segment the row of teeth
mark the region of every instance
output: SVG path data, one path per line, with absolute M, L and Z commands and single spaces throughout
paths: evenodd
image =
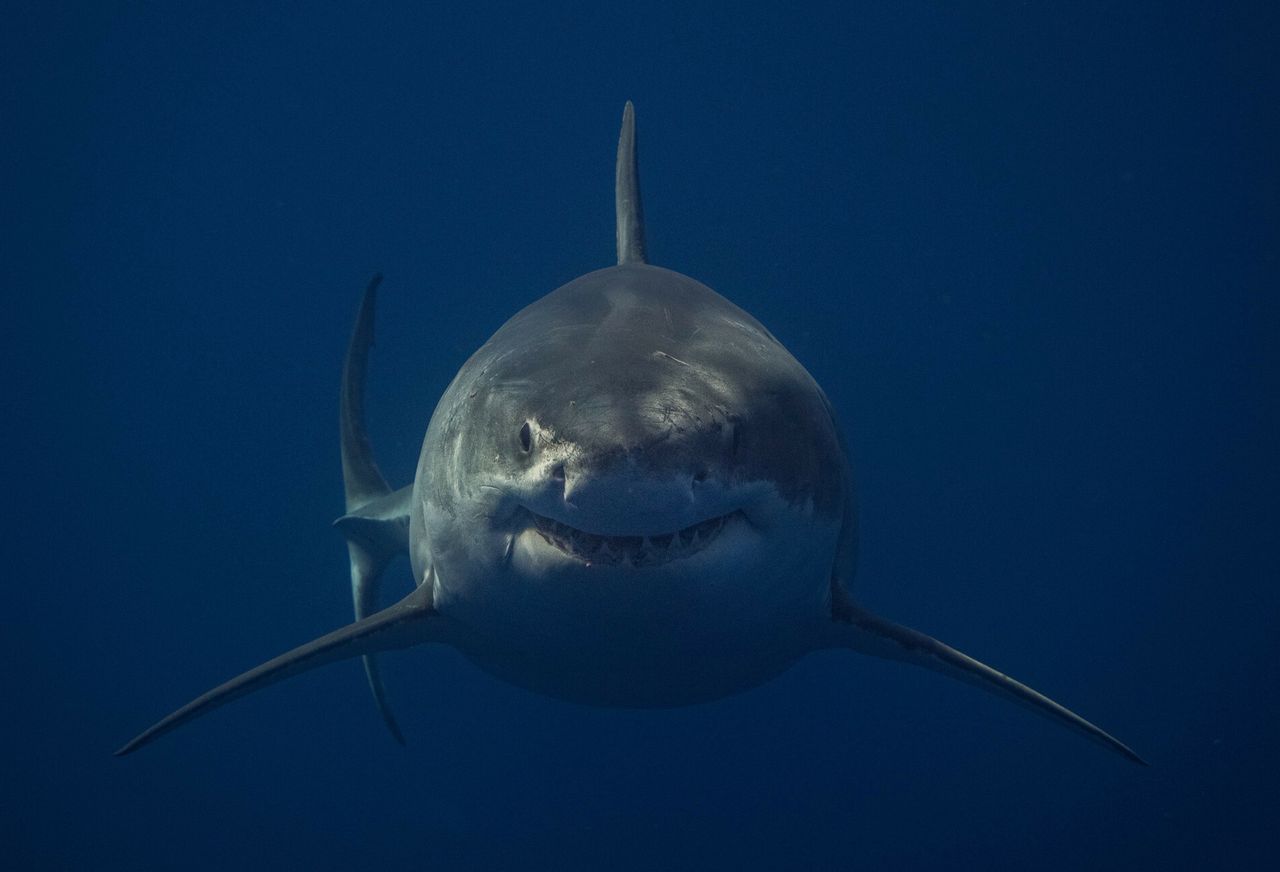
M 552 519 L 534 515 L 535 530 L 550 544 L 590 564 L 625 565 L 636 567 L 652 566 L 688 556 L 702 548 L 722 531 L 728 516 L 721 516 L 704 521 L 676 532 L 650 536 L 602 536 L 584 532 Z

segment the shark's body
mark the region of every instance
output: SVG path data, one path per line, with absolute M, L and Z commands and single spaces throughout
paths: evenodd
M 247 672 L 179 709 L 121 749 L 124 754 L 219 705 L 285 677 L 337 660 L 363 655 L 377 704 L 398 739 L 373 656 L 378 651 L 431 642 L 453 645 L 486 670 L 514 684 L 561 698 L 603 706 L 674 706 L 713 699 L 767 682 L 809 651 L 839 646 L 931 667 L 1018 701 L 1137 761 L 1133 752 L 1106 733 L 1040 694 L 923 634 L 885 621 L 856 605 L 850 594 L 857 540 L 852 472 L 830 406 L 813 378 L 762 325 L 729 301 L 689 277 L 646 264 L 631 104 L 627 104 L 619 146 L 616 181 L 618 265 L 578 278 L 519 312 L 467 361 L 441 399 L 428 427 L 413 485 L 393 493 L 376 468 L 363 426 L 362 398 L 377 280 L 367 290 L 349 349 L 341 396 L 341 433 L 347 514 L 337 522 L 348 539 L 357 622 Z M 416 589 L 397 605 L 375 612 L 377 582 L 390 558 L 408 551 Z

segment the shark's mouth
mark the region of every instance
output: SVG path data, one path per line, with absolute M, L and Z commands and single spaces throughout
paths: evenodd
M 530 512 L 533 522 L 533 529 L 549 544 L 568 555 L 587 564 L 631 566 L 637 568 L 654 566 L 691 556 L 705 548 L 722 533 L 727 523 L 740 512 L 713 517 L 675 532 L 643 536 L 608 536 L 589 533 L 552 519 Z

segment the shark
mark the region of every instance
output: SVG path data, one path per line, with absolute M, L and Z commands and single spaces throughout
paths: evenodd
M 438 402 L 426 431 L 412 484 L 393 490 L 377 467 L 364 419 L 364 394 L 380 277 L 375 275 L 363 295 L 343 366 L 339 402 L 345 512 L 335 523 L 347 543 L 355 621 L 249 670 L 191 700 L 116 751 L 127 755 L 216 708 L 293 676 L 342 660 L 361 657 L 375 703 L 393 737 L 404 743 L 379 671 L 378 654 L 417 645 L 446 644 L 503 681 L 552 697 L 597 706 L 646 708 L 683 706 L 715 700 L 769 682 L 810 652 L 838 648 L 926 667 L 1016 702 L 1139 764 L 1145 762 L 1126 745 L 1056 701 L 928 635 L 880 617 L 855 600 L 853 584 L 859 539 L 852 463 L 833 408 L 815 379 L 758 320 L 698 280 L 649 263 L 640 188 L 634 106 L 625 103 L 615 165 L 616 265 L 580 276 L 517 312 L 465 362 Z M 378 609 L 380 583 L 392 559 L 408 554 L 413 590 L 393 605 Z

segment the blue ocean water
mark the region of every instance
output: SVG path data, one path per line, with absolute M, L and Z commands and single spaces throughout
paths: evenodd
M 130 3 L 16 4 L 0 36 L 5 130 L 3 234 L 6 532 L 0 849 L 10 869 L 914 869 L 1255 868 L 1267 862 L 1280 803 L 1277 512 L 1278 230 L 1276 7 L 1244 4 L 778 4 L 340 5 Z M 503 686 L 448 649 L 423 649 L 385 657 L 386 678 L 410 745 L 401 749 L 383 731 L 356 663 L 339 664 L 240 701 L 123 760 L 110 752 L 156 718 L 222 679 L 350 619 L 345 547 L 329 524 L 342 508 L 336 421 L 340 361 L 361 288 L 375 269 L 386 271 L 368 405 L 380 465 L 396 485 L 409 482 L 433 403 L 467 355 L 520 306 L 613 258 L 612 156 L 624 99 L 637 103 L 650 260 L 707 282 L 761 319 L 823 383 L 845 426 L 858 472 L 863 542 L 856 592 L 865 603 L 1024 679 L 1112 731 L 1153 763 L 1143 770 L 1011 705 L 924 671 L 836 652 L 812 656 L 766 687 L 714 704 L 664 712 L 593 711 Z M 390 589 L 408 590 L 408 567 L 395 566 Z

